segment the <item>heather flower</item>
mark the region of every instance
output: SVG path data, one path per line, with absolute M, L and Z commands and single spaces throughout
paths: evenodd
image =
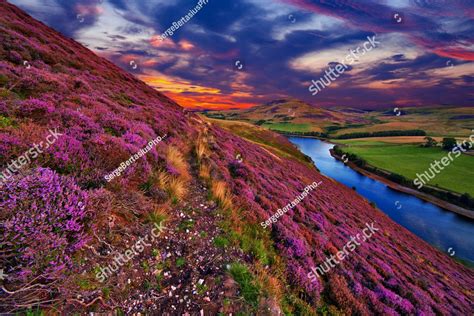
M 21 117 L 25 117 L 32 116 L 40 117 L 45 114 L 52 113 L 55 109 L 54 105 L 49 102 L 34 98 L 30 98 L 19 103 L 19 108 L 17 111 L 17 115 Z
M 64 173 L 77 172 L 83 170 L 89 162 L 89 158 L 83 147 L 82 143 L 74 138 L 66 134 L 57 139 L 55 143 L 45 151 L 49 154 L 46 158 L 48 159 L 47 164 Z
M 0 114 L 5 115 L 8 113 L 8 107 L 6 102 L 2 100 L 0 100 Z
M 16 51 L 11 50 L 9 53 L 8 59 L 14 63 L 17 64 L 21 64 L 23 60 L 22 56 Z
M 290 248 L 295 256 L 298 257 L 303 257 L 307 255 L 307 251 L 305 243 L 302 239 L 290 238 L 288 241 L 290 245 Z
M 167 164 L 165 169 L 168 174 L 174 176 L 179 176 L 180 174 L 178 170 L 172 165 L 171 164 Z
M 129 210 L 145 215 L 155 208 L 154 203 L 165 198 L 162 191 L 147 190 L 146 196 L 136 191 L 137 185 L 147 179 L 153 170 L 164 168 L 171 174 L 178 174 L 171 161 L 164 162 L 166 146 L 158 146 L 134 164 L 110 188 L 114 193 L 101 188 L 88 194 L 79 188 L 76 183 L 88 188 L 105 186 L 103 176 L 117 167 L 142 147 L 141 142 L 166 134 L 168 144 L 185 149 L 195 139 L 200 128 L 193 113 L 186 114 L 176 103 L 95 55 L 39 24 L 33 23 L 7 2 L 0 0 L 0 56 L 0 86 L 7 87 L 1 91 L 6 101 L 0 99 L 0 113 L 19 123 L 8 130 L 15 135 L 0 133 L 0 163 L 4 165 L 39 138 L 38 132 L 49 126 L 57 127 L 68 136 L 60 140 L 35 162 L 55 170 L 37 168 L 24 176 L 17 174 L 0 191 L 0 220 L 5 223 L 0 235 L 3 249 L 15 255 L 2 263 L 12 277 L 28 281 L 42 273 L 64 273 L 70 267 L 72 255 L 88 241 L 84 236 L 89 221 L 84 206 L 107 218 L 113 212 Z M 403 314 L 420 315 L 465 314 L 473 308 L 467 289 L 473 281 L 471 272 L 441 254 L 376 212 L 351 190 L 332 181 L 326 181 L 320 191 L 304 201 L 272 227 L 271 235 L 279 254 L 287 265 L 286 279 L 298 289 L 300 297 L 316 305 L 320 293 L 345 314 Z M 246 223 L 265 219 L 300 193 L 304 186 L 323 178 L 315 169 L 278 154 L 272 155 L 266 150 L 213 125 L 205 127 L 209 135 L 211 177 L 226 180 Z M 384 226 L 384 234 L 378 235 L 376 241 L 358 249 L 354 255 L 330 275 L 329 283 L 319 278 L 316 283 L 308 280 L 308 268 L 324 260 L 327 254 L 335 250 L 334 243 L 339 244 L 357 231 L 357 225 L 369 219 L 378 219 Z M 270 134 L 266 142 L 291 145 L 284 137 Z M 245 161 L 240 164 L 232 160 L 235 152 L 245 152 Z M 34 65 L 28 70 L 22 64 L 24 58 Z M 101 294 L 89 292 L 87 296 L 89 302 Z M 73 291 L 58 283 L 60 291 Z M 91 228 L 97 235 L 104 232 L 99 229 Z M 97 221 L 97 225 L 106 225 L 107 221 Z M 433 269 L 443 272 L 443 279 Z M 409 254 L 417 260 L 407 260 Z
M 66 108 L 59 111 L 61 115 L 62 122 L 60 122 L 65 130 L 67 134 L 79 140 L 84 140 L 88 139 L 92 137 L 92 135 L 102 133 L 100 125 L 95 122 L 89 117 L 85 115 L 78 111 L 68 108 Z M 74 106 L 70 103 L 65 101 L 65 105 L 72 108 Z
M 2 244 L 15 255 L 9 262 L 21 269 L 14 272 L 26 282 L 33 270 L 37 274 L 55 275 L 71 264 L 70 256 L 85 242 L 86 207 L 88 195 L 77 186 L 72 178 L 60 176 L 50 169 L 38 168 L 25 176 L 17 175 L 7 182 L 0 192 L 0 216 L 5 219 Z
M 130 129 L 130 125 L 128 121 L 128 120 L 113 114 L 109 112 L 106 115 L 101 118 L 100 123 L 106 132 L 110 134 L 115 136 L 119 136 L 124 135 L 126 131 Z
M 0 133 L 0 163 L 4 164 L 5 163 L 6 163 L 8 158 L 17 151 L 19 151 L 15 149 L 19 149 L 22 145 L 21 141 L 18 137 L 8 134 L 4 133 Z
M 228 165 L 229 171 L 230 173 L 233 178 L 247 178 L 249 174 L 249 170 L 248 169 L 245 165 L 240 162 L 236 160 L 234 160 Z

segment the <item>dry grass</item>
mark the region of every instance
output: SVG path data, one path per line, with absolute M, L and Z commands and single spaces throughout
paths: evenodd
M 182 199 L 186 196 L 187 190 L 187 182 L 182 179 L 173 177 L 169 182 L 169 189 L 171 193 L 171 195 L 175 197 L 179 200 L 184 200 Z
M 217 199 L 222 208 L 227 209 L 232 209 L 233 207 L 232 195 L 228 192 L 227 186 L 225 182 L 221 181 L 214 181 L 211 188 L 213 196 Z
M 189 168 L 188 170 L 188 165 L 183 154 L 176 148 L 172 146 L 169 146 L 167 152 L 167 161 L 179 172 L 180 176 L 187 180 L 190 179 Z
M 203 163 L 201 163 L 199 167 L 199 177 L 205 180 L 209 180 L 210 178 L 210 168 L 207 164 Z
M 271 275 L 268 270 L 264 268 L 258 261 L 255 265 L 255 277 L 258 284 L 262 285 L 263 289 L 268 295 L 269 297 L 273 298 L 276 302 L 280 302 L 282 300 L 284 292 L 282 284 L 280 280 L 276 277 Z
M 202 135 L 200 135 L 197 139 L 195 149 L 198 160 L 201 161 L 203 157 L 208 157 L 210 156 L 210 152 L 208 146 L 208 141 L 206 136 Z
M 167 191 L 170 196 L 175 198 L 178 200 L 183 200 L 187 193 L 187 181 L 180 177 L 174 177 L 169 175 L 164 172 L 161 172 L 158 177 L 158 181 L 160 188 Z
M 148 219 L 149 221 L 158 225 L 163 222 L 169 217 L 169 212 L 171 208 L 169 204 L 165 203 L 167 204 L 162 204 L 157 206 L 153 211 L 148 214 Z
M 158 174 L 158 183 L 160 188 L 162 189 L 166 189 L 170 180 L 171 176 L 166 173 L 163 171 Z

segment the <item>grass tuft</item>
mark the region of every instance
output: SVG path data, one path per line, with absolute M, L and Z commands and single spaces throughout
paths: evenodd
M 222 181 L 214 181 L 212 184 L 212 188 L 211 188 L 213 196 L 216 198 L 220 206 L 225 209 L 232 209 L 233 204 L 232 197 L 232 196 L 228 191 L 226 183 Z
M 189 168 L 188 170 L 188 165 L 183 154 L 176 148 L 172 146 L 169 146 L 167 152 L 167 160 L 179 173 L 182 178 L 187 180 L 190 179 Z
M 229 271 L 234 280 L 239 284 L 242 295 L 246 302 L 250 304 L 255 307 L 257 307 L 259 303 L 260 292 L 260 288 L 258 286 L 254 281 L 254 275 L 250 272 L 246 266 L 240 263 L 231 263 Z
M 181 201 L 186 196 L 187 192 L 187 181 L 180 177 L 175 177 L 165 173 L 166 172 L 161 172 L 158 177 L 158 181 L 160 188 L 166 191 L 172 199 L 175 199 Z
M 228 239 L 222 236 L 216 236 L 213 241 L 214 245 L 218 247 L 223 248 L 227 247 L 230 243 Z
M 148 214 L 148 220 L 152 223 L 158 225 L 167 220 L 168 216 L 167 209 L 168 211 L 168 206 L 162 206 L 158 208 L 155 208 L 155 210 Z

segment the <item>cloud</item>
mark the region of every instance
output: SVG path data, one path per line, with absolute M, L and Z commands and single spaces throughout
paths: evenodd
M 159 37 L 173 22 L 177 21 L 196 5 L 197 0 L 158 0 L 154 1 L 96 0 L 13 0 L 12 2 L 59 31 L 77 40 L 186 106 L 196 108 L 224 108 L 245 107 L 278 98 L 291 97 L 302 99 L 318 106 L 346 105 L 366 108 L 386 106 L 390 103 L 422 105 L 441 103 L 472 105 L 472 99 L 469 95 L 472 78 L 474 25 L 470 23 L 474 10 L 466 1 L 451 0 L 447 6 L 444 1 L 414 0 L 321 1 L 313 0 L 256 0 L 210 1 L 192 19 L 162 42 Z M 308 86 L 312 79 L 317 79 L 329 64 L 340 61 L 350 49 L 361 45 L 369 34 L 379 37 L 382 45 L 362 57 L 333 84 L 315 97 L 308 92 Z M 132 60 L 138 65 L 135 69 L 129 65 Z M 84 21 L 78 21 L 77 14 L 83 15 Z

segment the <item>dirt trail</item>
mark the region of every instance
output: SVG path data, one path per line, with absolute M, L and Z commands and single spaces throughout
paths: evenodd
M 185 202 L 181 202 L 170 212 L 172 216 L 164 223 L 165 228 L 156 241 L 154 248 L 159 249 L 159 254 L 134 260 L 147 260 L 148 264 L 158 268 L 151 268 L 147 274 L 152 274 L 161 280 L 161 291 L 154 289 L 147 291 L 140 288 L 136 289 L 136 293 L 118 306 L 127 314 L 145 312 L 160 315 L 213 315 L 220 312 L 231 313 L 237 312 L 240 304 L 239 288 L 227 271 L 228 264 L 237 261 L 245 261 L 245 256 L 240 249 L 231 246 L 221 247 L 214 246 L 214 239 L 223 233 L 218 223 L 221 219 L 221 215 L 215 202 L 207 199 L 209 193 L 206 187 L 195 177 L 190 181 L 188 196 Z M 222 306 L 224 301 L 233 302 L 226 307 Z

